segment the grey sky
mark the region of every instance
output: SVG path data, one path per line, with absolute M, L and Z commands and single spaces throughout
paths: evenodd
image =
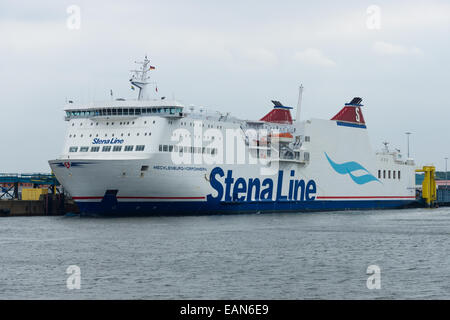
M 230 112 L 240 118 L 259 119 L 271 109 L 270 98 L 295 107 L 299 83 L 305 85 L 302 118 L 330 118 L 354 96 L 362 96 L 365 106 L 363 110 L 373 147 L 379 150 L 382 141 L 389 141 L 393 147 L 406 151 L 406 131 L 411 131 L 411 153 L 419 165 L 432 163 L 442 170 L 445 163 L 443 158 L 449 155 L 450 127 L 449 79 L 450 71 L 450 3 L 445 1 L 149 1 L 17 1 L 1 0 L 0 5 L 0 80 L 1 110 L 0 125 L 2 134 L 0 172 L 49 172 L 47 160 L 57 157 L 62 147 L 65 131 L 62 108 L 66 99 L 82 102 L 109 99 L 109 89 L 113 90 L 115 97 L 134 98 L 137 94 L 131 90 L 128 81 L 133 62 L 147 54 L 157 68 L 152 77 L 158 84 L 159 95 L 176 98 L 187 105 L 192 104 Z M 80 30 L 69 30 L 66 25 L 67 7 L 74 4 L 81 8 Z M 366 24 L 368 17 L 366 10 L 371 4 L 381 8 L 381 29 L 369 29 Z

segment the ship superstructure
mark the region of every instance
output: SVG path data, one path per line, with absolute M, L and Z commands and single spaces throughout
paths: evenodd
M 271 212 L 398 208 L 415 200 L 414 160 L 402 158 L 398 151 L 392 152 L 386 148 L 379 152 L 374 152 L 371 147 L 362 110 L 362 98 L 354 98 L 329 120 L 316 119 L 300 120 L 300 102 L 294 120 L 291 115 L 291 108 L 274 99 L 272 110 L 259 120 L 241 120 L 225 112 L 188 108 L 176 101 L 165 99 L 149 99 L 149 71 L 154 69 L 146 57 L 129 82 L 139 89 L 138 100 L 121 99 L 99 103 L 83 104 L 68 103 L 65 107 L 68 128 L 62 153 L 56 160 L 48 161 L 57 178 L 77 203 L 83 214 L 133 215 L 200 214 L 255 212 Z

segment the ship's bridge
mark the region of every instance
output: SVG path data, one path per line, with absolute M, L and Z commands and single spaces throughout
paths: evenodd
M 129 100 L 119 99 L 117 100 L 84 104 L 78 104 L 68 103 L 63 110 L 66 112 L 65 120 L 68 121 L 75 118 L 117 118 L 129 117 L 148 116 L 183 117 L 183 105 L 177 101 L 161 99 L 162 100 Z

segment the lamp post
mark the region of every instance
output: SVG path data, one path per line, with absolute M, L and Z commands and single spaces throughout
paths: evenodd
M 446 157 L 445 160 L 445 173 L 446 187 L 446 191 L 447 189 L 447 163 L 448 157 Z
M 405 133 L 407 136 L 407 158 L 411 157 L 410 156 L 409 145 L 409 137 L 411 134 L 411 132 L 405 132 Z

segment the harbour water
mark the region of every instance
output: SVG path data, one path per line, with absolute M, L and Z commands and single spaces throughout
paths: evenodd
M 13 217 L 0 219 L 0 299 L 450 299 L 450 208 L 433 209 L 413 209 L 381 211 L 286 214 L 263 214 L 180 217 L 112 218 L 42 217 Z M 367 267 L 375 264 L 380 268 L 381 289 L 368 289 L 367 284 Z M 66 269 L 72 265 L 80 267 L 81 289 L 68 289 Z

